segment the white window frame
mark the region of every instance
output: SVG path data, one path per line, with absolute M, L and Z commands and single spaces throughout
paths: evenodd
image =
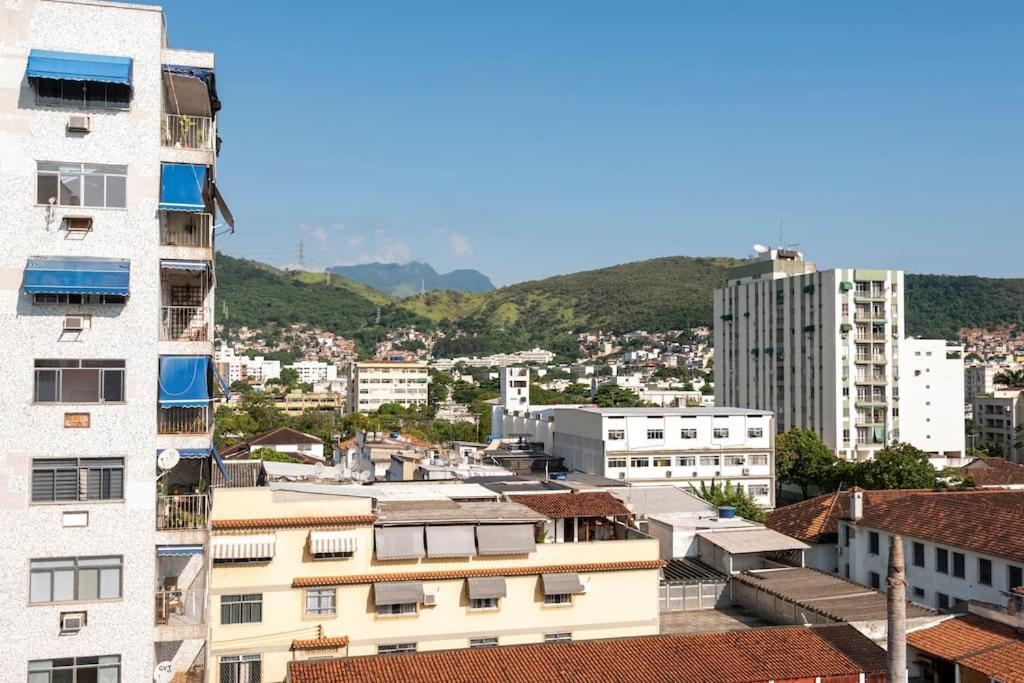
M 329 616 L 335 616 L 337 607 L 337 596 L 336 589 L 332 587 L 330 588 L 310 588 L 305 591 L 304 614 L 307 617 L 319 618 Z M 311 609 L 311 600 L 315 601 L 317 606 Z

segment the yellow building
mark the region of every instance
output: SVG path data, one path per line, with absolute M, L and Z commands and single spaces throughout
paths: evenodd
M 658 630 L 658 542 L 609 519 L 618 540 L 554 543 L 541 532 L 548 517 L 512 502 L 458 502 L 433 495 L 433 500 L 382 500 L 374 505 L 373 487 L 366 487 L 366 497 L 329 494 L 330 486 L 293 487 L 289 488 L 215 488 L 212 510 L 210 681 L 283 681 L 290 660 L 657 634 Z

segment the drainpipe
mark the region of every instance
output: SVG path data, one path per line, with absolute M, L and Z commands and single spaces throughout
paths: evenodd
M 890 543 L 887 583 L 887 679 L 889 683 L 907 683 L 906 607 L 906 587 L 904 553 L 901 535 L 893 534 Z

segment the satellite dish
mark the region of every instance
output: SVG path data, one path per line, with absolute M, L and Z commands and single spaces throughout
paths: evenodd
M 760 244 L 753 245 L 753 249 L 756 253 L 761 254 L 768 252 L 769 248 L 767 246 Z
M 364 470 L 359 472 L 358 479 L 364 483 L 368 482 L 371 478 L 371 472 Z
M 155 683 L 170 683 L 175 673 L 172 662 L 168 661 L 161 661 L 155 668 L 153 676 Z
M 314 466 L 315 475 L 318 479 L 323 476 L 325 469 L 324 464 L 320 462 L 316 462 Z
M 180 460 L 180 454 L 175 448 L 169 448 L 160 452 L 158 459 L 158 466 L 163 471 L 167 471 L 172 469 L 177 465 Z

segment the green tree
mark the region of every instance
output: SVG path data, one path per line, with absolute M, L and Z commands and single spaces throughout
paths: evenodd
M 244 381 L 240 380 L 236 380 L 229 385 L 229 388 L 232 393 L 244 394 L 248 393 L 252 391 L 251 385 Z
M 927 453 L 907 443 L 895 442 L 876 452 L 874 459 L 859 464 L 860 475 L 858 479 L 858 484 L 867 489 L 913 489 L 917 488 L 930 489 L 936 487 L 937 475 L 935 468 L 930 464 Z
M 742 486 L 734 485 L 728 480 L 723 484 L 719 482 L 713 482 L 709 485 L 706 481 L 701 481 L 699 487 L 694 487 L 691 483 L 690 488 L 693 493 L 704 500 L 716 506 L 730 506 L 735 508 L 738 515 L 750 521 L 761 523 L 765 522 L 767 518 L 766 512 L 756 504 L 752 498 L 743 490 Z
M 252 435 L 271 431 L 285 425 L 288 417 L 274 405 L 273 397 L 257 392 L 253 392 L 244 396 L 239 408 L 250 416 L 255 426 Z
M 279 452 L 270 448 L 259 448 L 250 452 L 250 459 L 278 462 L 293 463 L 301 463 L 305 462 L 301 458 L 285 453 Z
M 824 491 L 833 490 L 837 483 L 837 478 L 845 474 L 843 466 L 815 432 L 803 429 L 794 429 L 776 436 L 776 476 L 779 483 L 791 483 L 799 486 L 805 499 L 810 497 L 809 490 L 812 485 L 817 486 Z
M 447 402 L 454 380 L 451 375 L 443 372 L 435 372 L 432 377 L 431 381 L 428 385 L 428 403 L 435 406 Z
M 998 373 L 993 377 L 993 383 L 1000 384 L 1009 387 L 1024 387 L 1024 369 L 1020 370 L 1005 370 Z
M 613 384 L 604 384 L 599 387 L 595 395 L 594 402 L 601 407 L 638 407 L 646 405 L 634 392 L 626 388 Z
M 292 368 L 284 368 L 281 370 L 280 377 L 281 383 L 288 387 L 290 389 L 296 387 L 299 383 L 299 372 Z

